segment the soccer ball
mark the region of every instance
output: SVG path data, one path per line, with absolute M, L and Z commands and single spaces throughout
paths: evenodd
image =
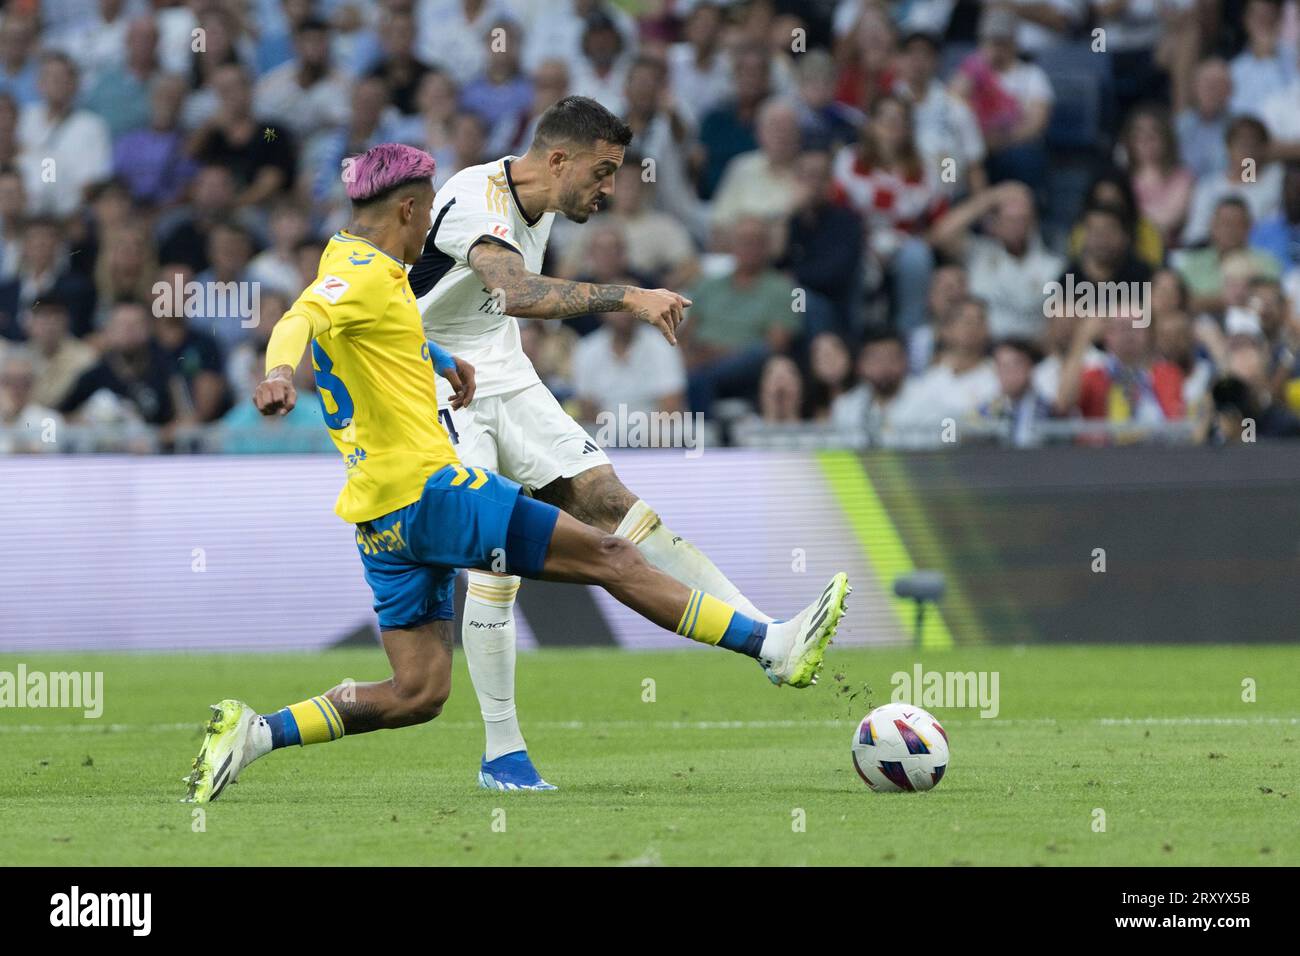
M 872 790 L 886 792 L 931 790 L 943 778 L 949 762 L 949 745 L 946 732 L 932 715 L 920 708 L 906 703 L 890 703 L 876 708 L 865 717 L 856 729 L 852 745 L 852 757 L 855 768 L 863 780 Z

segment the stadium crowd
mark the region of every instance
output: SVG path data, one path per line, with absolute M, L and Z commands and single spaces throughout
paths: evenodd
M 314 276 L 323 246 L 349 213 L 340 174 L 345 158 L 381 141 L 410 142 L 436 156 L 439 183 L 464 167 L 526 150 L 537 115 L 567 93 L 592 96 L 622 116 L 635 132 L 609 206 L 584 226 L 556 220 L 545 271 L 570 278 L 676 288 L 694 300 L 677 350 L 625 313 L 525 324 L 525 346 L 544 380 L 583 419 L 607 409 L 702 412 L 737 436 L 804 423 L 872 444 L 936 444 L 945 425 L 983 424 L 1008 445 L 1038 444 L 1046 422 L 1123 422 L 1154 435 L 1178 425 L 1194 440 L 1227 441 L 1300 435 L 1300 11 L 1296 0 L 734 0 L 188 0 L 10 0 L 0 16 L 0 451 L 63 450 L 58 431 L 149 437 L 79 447 L 182 448 L 195 430 L 220 437 L 201 446 L 240 452 L 330 449 L 318 403 L 307 399 L 286 419 L 260 420 L 249 401 L 273 323 Z M 302 366 L 299 389 L 313 392 L 310 365 Z

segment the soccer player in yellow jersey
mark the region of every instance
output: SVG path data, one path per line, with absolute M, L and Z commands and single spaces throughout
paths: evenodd
M 848 586 L 844 574 L 835 576 L 816 601 L 787 623 L 761 623 L 651 567 L 631 541 L 588 526 L 553 506 L 520 494 L 521 486 L 492 472 L 462 466 L 438 417 L 434 372 L 451 382 L 458 407 L 473 398 L 473 369 L 426 340 L 404 266 L 417 260 L 431 226 L 433 158 L 421 150 L 398 144 L 380 144 L 352 160 L 347 190 L 354 208 L 351 225 L 333 237 L 321 258 L 320 275 L 276 324 L 267 351 L 267 377 L 256 389 L 253 402 L 264 415 L 285 414 L 296 404 L 292 371 L 309 342 L 327 425 L 344 459 L 347 479 L 335 505 L 338 515 L 356 527 L 355 537 L 393 675 L 372 683 L 347 683 L 265 716 L 233 698 L 215 704 L 202 747 L 188 778 L 190 800 L 203 803 L 217 798 L 250 762 L 277 748 L 330 741 L 352 734 L 424 723 L 438 715 L 450 691 L 454 579 L 460 568 L 490 569 L 534 578 L 596 585 L 656 624 L 692 639 L 776 663 L 800 685 L 812 682 L 843 612 Z M 666 308 L 660 320 L 670 331 L 681 316 Z

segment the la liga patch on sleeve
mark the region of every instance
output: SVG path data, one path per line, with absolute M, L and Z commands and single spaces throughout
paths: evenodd
M 325 275 L 322 280 L 311 290 L 332 304 L 337 304 L 342 295 L 349 287 L 349 282 L 333 275 Z

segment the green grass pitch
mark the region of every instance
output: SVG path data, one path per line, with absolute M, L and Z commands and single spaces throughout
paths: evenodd
M 983 648 L 922 655 L 925 670 L 999 672 L 1000 714 L 983 720 L 972 710 L 934 708 L 952 740 L 951 769 L 930 794 L 874 794 L 859 781 L 848 756 L 856 719 L 891 696 L 890 674 L 913 668 L 916 652 L 831 649 L 821 684 L 804 692 L 770 687 L 754 664 L 721 652 L 546 651 L 519 655 L 520 708 L 531 751 L 557 793 L 488 793 L 475 788 L 481 736 L 476 703 L 459 653 L 452 697 L 441 718 L 428 725 L 272 754 L 252 766 L 200 820 L 179 799 L 209 702 L 236 695 L 264 712 L 329 688 L 343 678 L 376 679 L 388 673 L 378 648 L 305 655 L 40 655 L 20 658 L 30 670 L 103 670 L 106 707 L 98 721 L 67 710 L 0 709 L 0 860 L 7 864 L 114 865 L 364 864 L 369 865 L 571 864 L 982 865 L 1235 865 L 1300 864 L 1300 647 Z M 1256 702 L 1242 701 L 1247 677 L 1256 684 Z M 0 657 L 0 670 L 15 671 L 20 657 Z

